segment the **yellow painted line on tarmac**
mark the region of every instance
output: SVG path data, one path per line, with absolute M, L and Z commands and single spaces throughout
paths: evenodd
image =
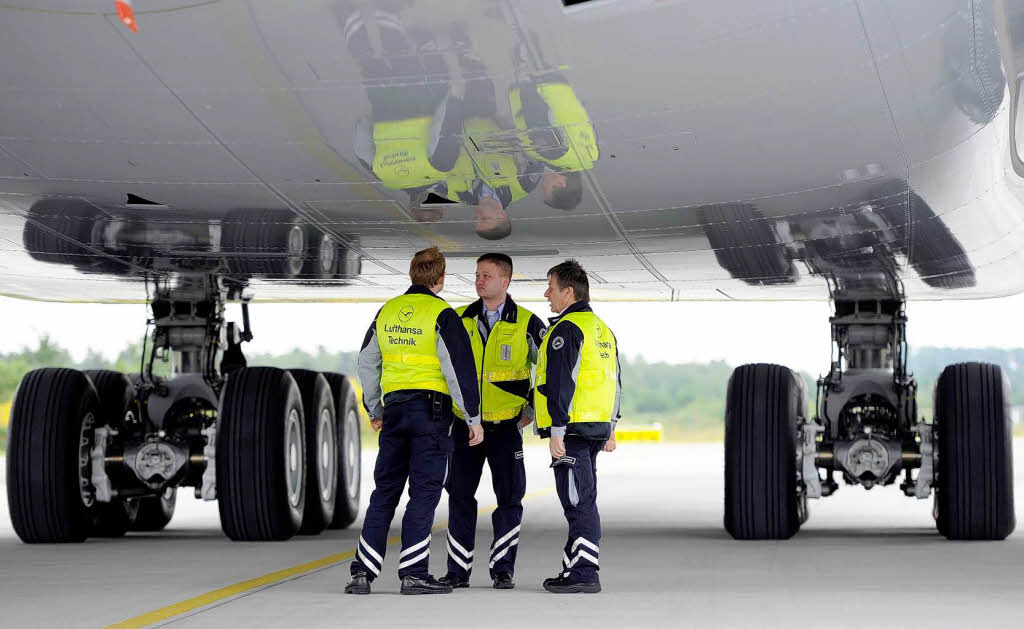
M 138 629 L 149 626 L 253 590 L 266 587 L 338 564 L 355 556 L 355 550 L 334 554 L 220 588 L 143 614 L 106 627 L 105 629 Z M 524 495 L 523 501 L 554 492 L 553 487 Z M 478 514 L 487 514 L 497 508 L 497 503 L 478 509 Z M 444 521 L 432 527 L 431 532 L 435 533 L 447 528 L 448 522 Z M 400 536 L 391 536 L 386 541 L 386 546 L 390 546 L 400 541 Z

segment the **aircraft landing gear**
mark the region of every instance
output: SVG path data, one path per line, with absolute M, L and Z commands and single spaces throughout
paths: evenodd
M 360 457 L 357 407 L 351 381 L 341 374 L 247 366 L 239 344 L 252 338 L 247 303 L 243 302 L 243 328 L 224 322 L 224 302 L 241 298 L 241 286 L 212 274 L 193 273 L 159 281 L 152 302 L 153 342 L 141 373 L 129 377 L 113 371 L 37 370 L 26 374 L 15 397 L 10 422 L 8 487 L 12 522 L 19 537 L 26 542 L 80 542 L 91 536 L 122 536 L 128 531 L 159 531 L 172 520 L 178 487 L 193 487 L 197 498 L 219 501 L 222 529 L 232 540 L 286 540 L 298 532 L 313 534 L 351 524 L 358 510 Z M 171 362 L 170 378 L 153 374 L 157 359 Z
M 745 365 L 735 370 L 729 384 L 725 422 L 725 528 L 736 539 L 786 539 L 795 534 L 808 515 L 808 500 L 830 495 L 839 487 L 833 478 L 838 473 L 846 484 L 870 488 L 894 483 L 903 472 L 901 487 L 908 496 L 924 499 L 935 494 L 937 530 L 949 539 L 1004 539 L 1015 527 L 1008 381 L 998 365 L 967 362 L 946 367 L 935 389 L 935 419 L 929 423 L 917 417 L 916 382 L 907 369 L 906 319 L 903 298 L 835 298 L 835 314 L 831 319 L 834 360 L 828 375 L 819 379 L 813 416 L 808 414 L 802 379 L 784 366 L 763 364 Z

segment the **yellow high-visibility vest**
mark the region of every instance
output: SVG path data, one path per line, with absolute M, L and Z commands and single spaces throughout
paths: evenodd
M 571 321 L 583 331 L 584 340 L 580 350 L 581 355 L 575 390 L 569 409 L 569 423 L 611 423 L 615 412 L 617 380 L 616 342 L 613 334 L 595 313 L 583 311 L 569 313 L 561 318 L 546 334 L 540 348 L 538 358 L 534 404 L 538 429 L 549 428 L 553 425 L 547 406 L 547 396 L 540 391 L 546 380 L 547 359 L 549 351 L 557 351 L 561 347 L 551 348 L 552 339 L 560 338 L 558 329 L 566 321 Z
M 529 194 L 522 186 L 519 179 L 519 167 L 513 153 L 484 150 L 474 156 L 479 176 L 493 189 L 508 187 L 511 192 L 511 203 L 523 198 Z M 502 129 L 492 118 L 471 118 L 465 122 L 464 127 L 466 134 L 475 138 L 485 138 L 495 135 L 499 136 L 508 135 L 509 131 Z
M 383 395 L 399 390 L 428 390 L 449 394 L 447 382 L 442 373 L 437 352 L 437 320 L 440 313 L 451 306 L 445 301 L 435 296 L 419 294 L 404 294 L 388 301 L 381 310 L 376 321 L 376 336 L 382 355 L 381 387 Z
M 499 318 L 489 333 L 485 344 L 478 328 L 477 317 L 463 317 L 468 305 L 456 309 L 469 335 L 477 367 L 481 402 L 481 416 L 483 421 L 500 421 L 517 417 L 526 403 L 531 375 L 531 364 L 527 329 L 533 313 L 517 304 L 516 322 L 512 322 Z M 508 391 L 505 387 L 521 389 L 522 395 Z M 463 417 L 461 412 L 456 409 L 456 416 Z M 518 384 L 526 385 L 518 388 Z
M 443 180 L 451 174 L 437 170 L 430 162 L 429 153 L 431 117 L 421 117 L 405 120 L 378 122 L 374 124 L 373 133 L 375 152 L 372 167 L 374 173 L 386 187 L 394 189 L 407 189 L 428 186 Z
M 599 157 L 596 135 L 588 114 L 572 88 L 564 83 L 544 83 L 537 85 L 538 94 L 549 107 L 552 127 L 568 149 L 560 158 L 548 158 L 529 141 L 524 142 L 524 149 L 530 156 L 564 171 L 591 170 Z M 511 90 L 509 98 L 515 124 L 518 130 L 525 133 L 531 131 L 528 127 L 523 110 L 520 88 Z

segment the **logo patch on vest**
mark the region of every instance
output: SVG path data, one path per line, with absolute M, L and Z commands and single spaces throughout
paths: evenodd
M 506 361 L 511 359 L 511 345 L 501 345 L 500 354 L 501 360 Z
M 410 305 L 404 305 L 400 310 L 398 314 L 399 320 L 403 322 L 407 322 L 411 320 L 415 312 L 414 306 Z
M 552 349 L 557 350 L 563 347 L 564 341 L 561 336 L 557 336 L 552 340 L 551 345 Z
M 521 449 L 520 451 L 515 452 L 515 458 L 516 460 L 523 459 L 524 457 L 524 453 Z

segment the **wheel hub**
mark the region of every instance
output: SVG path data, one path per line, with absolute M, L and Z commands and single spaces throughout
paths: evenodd
M 301 425 L 297 409 L 292 408 L 289 412 L 286 424 L 286 437 L 285 442 L 286 480 L 288 499 L 292 507 L 298 507 L 301 498 L 302 486 L 303 458 Z
M 318 468 L 318 482 L 322 500 L 329 501 L 335 492 L 337 458 L 336 453 L 336 439 L 333 418 L 329 410 L 325 408 L 321 412 L 318 424 L 318 450 L 320 458 Z

